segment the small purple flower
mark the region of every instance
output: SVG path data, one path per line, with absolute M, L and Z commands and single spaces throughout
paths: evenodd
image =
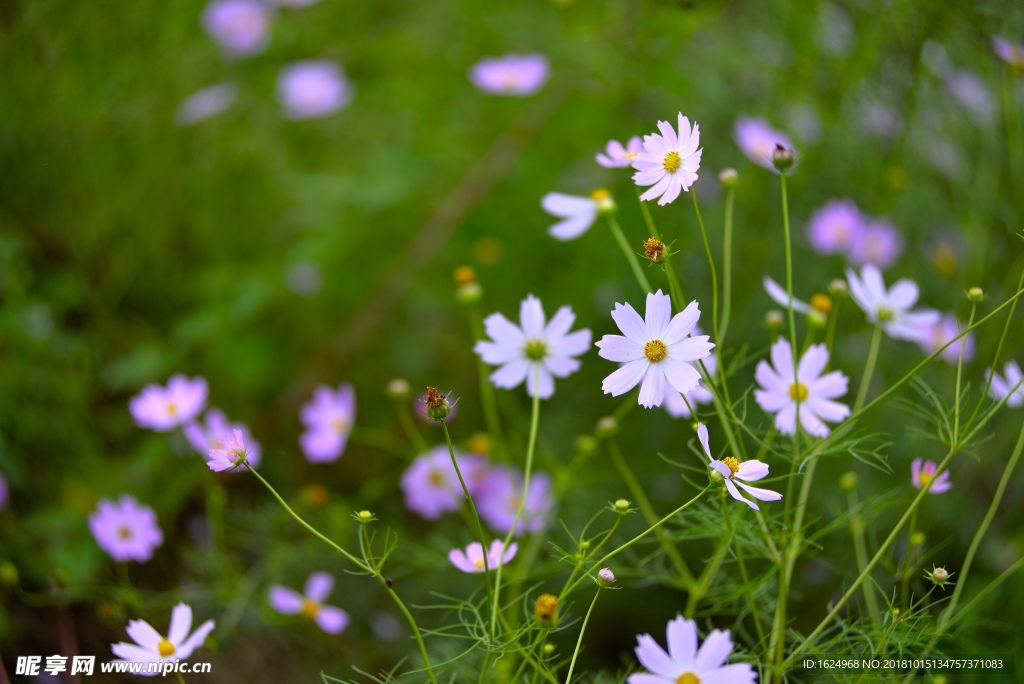
M 473 66 L 469 73 L 469 79 L 476 87 L 485 92 L 493 94 L 525 97 L 535 94 L 547 81 L 549 73 L 548 61 L 543 55 L 537 54 L 516 55 L 512 54 L 501 57 L 482 59 Z
M 222 83 L 197 91 L 182 101 L 176 112 L 175 120 L 178 125 L 184 126 L 191 125 L 215 116 L 227 110 L 237 99 L 238 89 L 234 83 Z
M 9 500 L 9 487 L 5 478 L 0 474 L 0 511 L 7 507 Z
M 861 241 L 866 225 L 865 219 L 855 204 L 849 200 L 832 200 L 814 212 L 810 218 L 807 231 L 811 247 L 820 254 L 847 253 L 852 245 Z
M 286 117 L 295 120 L 301 120 L 325 117 L 342 109 L 350 102 L 353 96 L 353 87 L 346 77 L 343 68 L 336 62 L 329 60 L 309 60 L 291 63 L 282 69 L 277 80 L 278 99 L 284 108 Z
M 990 382 L 989 396 L 996 401 L 1001 401 L 1005 398 L 1007 407 L 1017 407 L 1024 406 L 1024 374 L 1016 361 L 1010 361 L 1005 364 L 1003 374 L 996 373 L 990 367 L 986 372 L 986 380 Z
M 261 445 L 252 438 L 248 427 L 241 423 L 231 423 L 222 411 L 216 408 L 212 407 L 206 411 L 203 423 L 193 422 L 184 425 L 183 430 L 192 447 L 201 455 L 206 456 L 214 449 L 221 449 L 233 436 L 235 431 L 241 431 L 247 450 L 247 458 L 248 464 L 254 467 L 258 467 L 261 456 Z
M 206 638 L 216 625 L 212 619 L 201 624 L 190 636 L 193 617 L 192 609 L 188 604 L 180 603 L 173 609 L 167 636 L 163 635 L 145 620 L 133 620 L 129 622 L 127 629 L 128 636 L 136 643 L 119 642 L 111 646 L 112 653 L 120 659 L 112 662 L 128 662 L 153 664 L 183 660 L 188 659 L 195 649 L 202 646 Z M 138 674 L 145 676 L 153 676 L 159 669 L 154 672 L 148 672 L 144 670 Z
M 129 408 L 137 426 L 163 432 L 169 431 L 194 419 L 203 409 L 206 403 L 208 388 L 206 381 L 201 376 L 191 379 L 179 374 L 171 377 L 165 387 L 155 384 L 148 385 L 137 395 L 130 400 Z
M 918 489 L 922 489 L 930 484 L 929 493 L 938 494 L 948 491 L 952 486 L 950 482 L 950 474 L 948 470 L 944 472 L 939 476 L 935 478 L 935 473 L 937 469 L 937 464 L 930 460 L 924 461 L 919 457 L 912 462 L 912 477 L 911 481 L 913 486 Z
M 500 467 L 492 469 L 480 487 L 480 495 L 476 497 L 478 511 L 481 518 L 495 531 L 504 534 L 512 528 L 523 492 L 523 475 L 512 468 Z M 553 507 L 551 478 L 545 473 L 537 472 L 532 475 L 521 518 L 514 535 L 518 537 L 525 533 L 537 533 L 547 528 L 547 518 Z
M 858 265 L 871 264 L 883 269 L 893 264 L 903 252 L 903 242 L 902 238 L 894 226 L 886 220 L 876 219 L 869 222 L 851 244 L 848 252 L 848 256 L 851 262 Z
M 269 590 L 269 601 L 274 610 L 287 615 L 300 614 L 315 621 L 322 630 L 333 635 L 341 634 L 349 623 L 349 616 L 344 610 L 321 603 L 331 594 L 334 583 L 333 577 L 325 572 L 317 572 L 310 575 L 305 585 L 303 595 L 282 585 L 272 585 Z
M 961 331 L 954 314 L 946 314 L 932 325 L 928 327 L 919 340 L 919 344 L 926 354 L 932 354 L 958 336 Z M 959 341 L 945 349 L 940 355 L 943 360 L 954 365 L 959 362 L 961 342 Z M 974 343 L 973 334 L 969 333 L 964 339 L 964 361 L 968 362 L 974 358 Z
M 249 447 L 247 446 L 244 434 L 241 430 L 235 429 L 232 436 L 227 439 L 221 447 L 210 449 L 207 464 L 213 472 L 220 472 L 234 468 L 245 467 Z
M 287 7 L 300 8 L 310 6 L 320 1 L 318 0 L 275 0 L 276 4 L 282 7 Z
M 404 495 L 406 507 L 427 520 L 436 520 L 445 513 L 457 511 L 464 500 L 463 491 L 446 446 L 439 446 L 417 457 L 402 475 L 400 485 Z M 476 497 L 487 470 L 486 461 L 480 456 L 455 452 L 459 467 L 471 495 Z
M 605 153 L 598 153 L 596 156 L 597 163 L 606 168 L 624 168 L 631 167 L 633 158 L 638 154 L 644 151 L 643 142 L 639 136 L 632 136 L 624 147 L 621 142 L 614 140 L 608 142 Z
M 973 113 L 983 122 L 990 121 L 996 111 L 996 104 L 992 95 L 983 79 L 971 71 L 954 69 L 945 75 L 945 85 L 950 94 Z
M 345 450 L 348 437 L 353 426 L 356 413 L 355 394 L 353 387 L 348 383 L 340 385 L 336 391 L 328 386 L 319 386 L 314 393 L 313 400 L 302 407 L 300 417 L 306 429 L 300 437 L 300 445 L 308 461 L 316 463 L 336 461 Z
M 495 539 L 491 544 L 486 555 L 486 565 L 484 555 L 483 548 L 480 542 L 473 542 L 464 549 L 452 549 L 447 557 L 454 566 L 465 573 L 481 573 L 487 570 L 491 571 L 512 560 L 516 553 L 518 548 L 516 543 L 511 543 L 506 550 L 501 540 Z
M 992 47 L 998 56 L 1010 65 L 1019 69 L 1024 69 L 1024 45 L 1012 43 L 1001 37 L 995 36 L 992 40 Z
M 163 535 L 157 524 L 156 515 L 152 508 L 139 504 L 134 497 L 126 494 L 121 496 L 118 502 L 105 499 L 100 501 L 89 519 L 90 529 L 99 546 L 118 562 L 130 561 L 145 562 L 152 557 L 154 549 L 163 543 Z
M 774 129 L 763 119 L 748 117 L 737 117 L 734 128 L 734 138 L 741 151 L 754 163 L 772 171 L 777 172 L 771 159 L 777 144 L 793 150 L 793 145 L 787 135 Z
M 269 6 L 256 0 L 213 0 L 206 7 L 202 16 L 202 24 L 207 33 L 231 56 L 242 56 L 251 55 L 262 51 L 268 43 L 272 11 Z

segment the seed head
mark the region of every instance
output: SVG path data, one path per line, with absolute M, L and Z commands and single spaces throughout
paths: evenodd
M 556 596 L 545 593 L 538 597 L 535 604 L 535 617 L 545 626 L 554 626 L 558 608 L 558 600 Z
M 426 395 L 423 396 L 421 400 L 426 407 L 426 414 L 432 419 L 442 421 L 451 412 L 451 406 L 445 395 L 439 392 L 436 387 L 428 386 Z
M 644 254 L 648 259 L 654 263 L 662 263 L 667 256 L 665 244 L 660 240 L 654 237 L 646 239 L 644 246 Z

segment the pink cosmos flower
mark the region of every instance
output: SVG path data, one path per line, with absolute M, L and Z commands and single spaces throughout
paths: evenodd
M 1024 45 L 1012 43 L 1004 38 L 996 36 L 992 40 L 992 46 L 997 55 L 1008 64 L 1019 69 L 1024 69 Z
M 588 231 L 602 211 L 614 207 L 614 201 L 607 190 L 596 190 L 588 197 L 577 196 L 554 192 L 546 194 L 541 201 L 541 205 L 545 212 L 562 219 L 548 228 L 548 233 L 557 240 L 568 241 L 576 238 Z
M 807 231 L 811 246 L 818 254 L 848 253 L 852 245 L 859 242 L 866 225 L 865 219 L 855 204 L 849 200 L 832 200 L 813 213 L 809 221 Z
M 206 381 L 201 376 L 191 379 L 179 374 L 171 377 L 165 387 L 155 384 L 148 385 L 137 395 L 130 400 L 129 408 L 137 426 L 163 432 L 169 431 L 194 419 L 203 409 L 206 403 L 208 388 Z
M 702 447 L 710 462 L 710 467 L 721 476 L 730 495 L 735 499 L 746 504 L 755 510 L 759 510 L 758 505 L 742 496 L 737 489 L 737 485 L 742 488 L 756 499 L 763 501 L 777 501 L 783 499 L 782 495 L 776 492 L 747 485 L 744 481 L 754 481 L 761 480 L 769 474 L 769 466 L 758 460 L 745 461 L 741 463 L 734 457 L 727 457 L 723 459 L 714 459 L 710 449 L 708 429 L 702 423 L 698 428 L 698 436 Z
M 418 456 L 402 475 L 400 485 L 404 495 L 406 507 L 427 520 L 438 520 L 444 513 L 457 511 L 464 500 L 464 494 L 446 446 L 442 445 Z M 479 456 L 456 451 L 456 460 L 471 495 L 476 499 L 487 468 L 486 460 Z
M 851 243 L 848 252 L 848 256 L 851 262 L 858 265 L 871 264 L 883 269 L 893 264 L 903 252 L 903 240 L 899 233 L 893 225 L 887 221 L 879 219 L 870 221 Z
M 520 326 L 516 326 L 500 313 L 491 314 L 483 321 L 489 339 L 477 342 L 474 349 L 484 362 L 499 367 L 490 377 L 491 382 L 498 388 L 511 389 L 525 382 L 528 395 L 546 399 L 551 397 L 555 391 L 554 378 L 565 378 L 578 370 L 581 364 L 575 357 L 582 355 L 589 347 L 592 335 L 588 328 L 569 333 L 576 317 L 570 306 L 561 307 L 547 323 L 542 302 L 531 294 L 520 305 Z
M 116 561 L 121 562 L 129 561 L 146 562 L 152 557 L 154 549 L 163 543 L 162 531 L 158 528 L 156 515 L 152 508 L 141 504 L 132 496 L 125 494 L 116 502 L 105 499 L 99 502 L 96 509 L 89 517 L 89 527 L 98 545 Z
M 645 135 L 643 143 L 644 151 L 637 154 L 632 160 L 633 168 L 637 170 L 632 179 L 638 186 L 652 186 L 639 197 L 643 202 L 658 198 L 658 205 L 665 205 L 676 199 L 682 190 L 689 191 L 690 186 L 696 181 L 703 150 L 699 148 L 699 127 L 695 122 L 691 128 L 688 118 L 678 112 L 678 135 L 669 122 L 660 121 L 656 124 L 661 134 Z
M 1014 361 L 1005 363 L 1003 375 L 996 373 L 990 368 L 986 371 L 986 380 L 992 379 L 989 391 L 989 396 L 997 401 L 1007 398 L 1005 406 L 1012 407 L 1024 406 L 1024 386 L 1022 382 L 1024 375 L 1019 365 Z
M 160 635 L 148 622 L 141 620 L 130 621 L 127 628 L 128 635 L 135 643 L 120 642 L 112 645 L 111 650 L 120 659 L 112 662 L 154 663 L 171 662 L 188 659 L 195 649 L 201 646 L 215 625 L 214 620 L 208 620 L 201 625 L 189 637 L 193 616 L 191 607 L 184 603 L 180 603 L 174 607 L 167 636 Z M 146 676 L 154 676 L 160 673 L 160 668 L 150 673 L 144 668 L 139 674 Z
M 255 54 L 263 50 L 268 43 L 272 10 L 267 4 L 254 0 L 212 0 L 206 7 L 202 16 L 202 24 L 207 33 L 219 44 L 227 54 L 234 56 L 245 56 Z
M 930 484 L 929 493 L 934 494 L 939 494 L 948 491 L 952 486 L 950 482 L 950 474 L 948 470 L 944 471 L 940 476 L 935 477 L 935 473 L 937 469 L 937 464 L 930 460 L 924 461 L 920 458 L 916 458 L 912 463 L 911 469 L 912 473 L 911 484 L 918 489 L 922 489 Z
M 627 684 L 754 684 L 756 677 L 754 669 L 747 663 L 724 664 L 732 652 L 733 646 L 729 631 L 713 630 L 698 650 L 698 631 L 694 621 L 679 616 L 667 624 L 667 652 L 648 634 L 638 635 L 635 651 L 638 660 L 649 673 L 631 674 L 627 680 Z
M 501 467 L 492 469 L 480 485 L 480 493 L 474 496 L 480 516 L 491 529 L 503 534 L 508 532 L 512 527 L 523 494 L 523 475 L 513 468 Z M 542 472 L 536 472 L 532 475 L 522 515 L 514 533 L 517 538 L 525 533 L 537 533 L 546 529 L 549 516 L 553 509 L 552 484 L 550 476 Z
M 448 558 L 454 566 L 465 573 L 481 573 L 487 570 L 494 570 L 499 566 L 511 561 L 517 551 L 517 544 L 513 542 L 505 550 L 502 540 L 495 539 L 491 544 L 486 555 L 486 565 L 481 543 L 475 542 L 468 545 L 465 549 L 452 549 L 449 553 Z
M 224 413 L 215 407 L 211 407 L 206 411 L 203 423 L 194 421 L 184 425 L 183 430 L 192 447 L 201 455 L 208 456 L 211 450 L 223 448 L 227 441 L 233 438 L 236 430 L 241 432 L 247 449 L 247 460 L 249 465 L 255 467 L 259 465 L 261 457 L 261 445 L 252 438 L 248 427 L 241 423 L 230 423 Z
M 309 576 L 302 594 L 281 585 L 272 585 L 269 590 L 269 601 L 274 610 L 287 615 L 300 614 L 315 621 L 322 630 L 333 635 L 341 634 L 349 623 L 349 616 L 343 609 L 322 604 L 332 591 L 334 583 L 333 577 L 325 572 L 315 572 Z
M 790 149 L 794 149 L 789 137 L 785 134 L 774 129 L 764 119 L 740 116 L 736 119 L 734 130 L 734 139 L 745 156 L 757 165 L 777 173 L 772 160 L 772 156 L 778 144 Z
M 325 117 L 342 109 L 352 100 L 353 88 L 347 79 L 341 66 L 336 62 L 329 60 L 308 60 L 289 64 L 282 69 L 277 80 L 278 99 L 284 108 L 286 117 L 293 120 L 301 120 Z
M 824 438 L 830 431 L 823 421 L 840 422 L 850 415 L 848 406 L 832 401 L 846 394 L 848 386 L 848 378 L 839 371 L 833 371 L 822 375 L 830 357 L 824 344 L 811 345 L 800 359 L 794 374 L 792 347 L 787 339 L 780 337 L 770 350 L 771 363 L 764 359 L 759 362 L 755 372 L 755 377 L 760 388 L 754 391 L 756 401 L 764 411 L 775 414 L 775 425 L 781 434 L 792 435 L 796 433 L 798 399 L 800 424 L 809 435 Z
M 175 120 L 178 125 L 185 126 L 194 124 L 215 116 L 225 111 L 236 101 L 238 92 L 237 86 L 232 83 L 223 83 L 205 88 L 194 93 L 181 102 L 176 112 Z
M 510 54 L 502 57 L 482 59 L 473 66 L 469 73 L 469 79 L 478 89 L 491 94 L 526 97 L 535 94 L 547 81 L 549 74 L 548 60 L 542 55 L 536 53 L 521 55 Z
M 219 472 L 230 469 L 245 467 L 249 447 L 247 446 L 244 434 L 241 430 L 235 429 L 232 436 L 225 441 L 221 447 L 210 449 L 207 464 L 212 471 Z
M 607 145 L 604 153 L 598 153 L 596 156 L 597 163 L 606 168 L 625 168 L 632 165 L 632 160 L 640 153 L 644 150 L 643 144 L 639 136 L 632 136 L 624 147 L 619 141 L 611 140 Z
M 308 461 L 315 463 L 330 462 L 336 461 L 344 452 L 348 437 L 352 429 L 356 413 L 355 394 L 353 387 L 346 383 L 341 385 L 335 390 L 327 386 L 320 386 L 315 390 L 312 401 L 301 407 L 300 418 L 306 429 L 300 436 L 300 445 Z
M 957 337 L 960 333 L 960 327 L 954 314 L 944 314 L 939 320 L 922 332 L 919 344 L 926 354 L 930 355 Z M 954 365 L 959 362 L 961 347 L 961 342 L 958 341 L 945 349 L 939 356 L 942 360 Z M 964 361 L 968 362 L 974 358 L 974 344 L 973 333 L 969 333 L 964 339 Z
M 892 287 L 887 289 L 881 271 L 871 263 L 862 268 L 860 277 L 850 269 L 846 271 L 850 294 L 855 303 L 864 311 L 870 323 L 881 326 L 891 338 L 919 342 L 939 320 L 940 314 L 933 310 L 912 310 L 919 297 L 919 287 L 909 279 L 900 279 Z

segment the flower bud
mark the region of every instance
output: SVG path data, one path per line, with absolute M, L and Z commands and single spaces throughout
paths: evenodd
M 842 491 L 851 492 L 857 488 L 858 480 L 858 474 L 854 471 L 848 471 L 841 476 L 839 480 L 839 486 Z
M 644 254 L 652 263 L 662 263 L 667 258 L 666 246 L 662 241 L 654 237 L 646 239 L 644 246 Z
M 784 174 L 793 166 L 794 160 L 794 154 L 793 150 L 777 142 L 771 158 L 774 166 L 780 173 Z
M 597 581 L 600 586 L 605 587 L 613 585 L 616 580 L 612 571 L 608 568 L 602 568 L 598 573 Z
M 542 625 L 547 626 L 552 626 L 555 624 L 558 607 L 558 600 L 556 596 L 545 593 L 537 598 L 534 612 L 535 616 Z
M 456 298 L 461 303 L 470 303 L 478 301 L 482 295 L 482 289 L 478 283 L 474 282 L 463 286 L 458 287 L 456 291 Z
M 839 279 L 833 279 L 829 285 L 829 294 L 835 299 L 841 299 L 847 296 L 847 284 L 845 280 Z
M 732 189 L 737 187 L 739 182 L 738 174 L 736 170 L 732 168 L 727 168 L 719 172 L 718 179 L 723 188 Z
M 427 393 L 421 400 L 426 407 L 426 412 L 428 417 L 434 420 L 443 421 L 451 411 L 451 406 L 445 395 L 439 392 L 436 387 L 428 386 Z
M 926 573 L 926 577 L 932 581 L 936 585 L 940 587 L 947 583 L 951 575 L 944 567 L 938 567 L 933 569 L 930 573 Z
M 807 322 L 809 326 L 820 329 L 826 327 L 828 320 L 827 315 L 815 309 L 812 309 L 807 315 Z
M 365 524 L 376 520 L 376 519 L 373 513 L 367 510 L 362 510 L 355 513 L 353 517 L 358 522 Z
M 404 400 L 409 398 L 411 389 L 409 384 L 405 379 L 399 378 L 391 380 L 388 384 L 387 389 L 387 393 L 389 397 L 395 400 Z
M 606 416 L 598 419 L 596 433 L 598 438 L 606 438 L 616 434 L 618 427 L 618 422 L 613 416 Z
M 831 298 L 827 295 L 822 293 L 816 293 L 811 298 L 809 304 L 812 309 L 826 316 L 831 312 L 833 303 Z
M 984 293 L 982 288 L 976 286 L 970 288 L 967 293 L 969 301 L 976 303 L 980 303 L 984 298 Z
M 614 502 L 613 506 L 615 511 L 622 514 L 629 512 L 630 508 L 631 502 L 625 499 L 620 498 Z
M 580 549 L 583 551 L 589 550 L 591 543 L 589 540 L 582 540 L 580 543 Z
M 596 189 L 591 194 L 591 198 L 597 205 L 599 214 L 604 215 L 616 213 L 617 207 L 611 194 L 607 189 Z
M 768 311 L 765 316 L 765 324 L 769 331 L 774 333 L 780 331 L 784 323 L 784 316 L 781 311 L 774 309 Z
M 0 564 L 0 584 L 11 587 L 16 586 L 19 580 L 19 573 L 17 568 L 12 562 L 6 561 Z
M 543 647 L 543 651 L 545 655 L 551 655 L 555 650 L 554 644 L 549 643 L 545 643 Z
M 591 435 L 581 435 L 576 442 L 576 450 L 582 454 L 591 454 L 596 451 L 598 444 L 597 439 Z
M 472 267 L 463 265 L 455 269 L 453 273 L 453 279 L 457 287 L 460 288 L 477 282 L 475 272 Z
M 914 531 L 910 536 L 909 540 L 911 545 L 917 547 L 923 546 L 926 540 L 926 534 L 920 531 Z

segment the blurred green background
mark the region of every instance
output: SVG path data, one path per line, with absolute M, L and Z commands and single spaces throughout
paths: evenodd
M 396 481 L 410 456 L 385 388 L 393 376 L 453 390 L 461 410 L 451 429 L 461 444 L 483 428 L 467 312 L 455 299 L 451 271 L 471 264 L 484 290 L 481 312 L 514 315 L 527 292 L 542 297 L 549 313 L 568 303 L 595 336 L 615 332 L 608 314 L 615 300 L 640 304 L 640 293 L 603 225 L 570 244 L 551 240 L 539 201 L 549 190 L 580 194 L 606 186 L 616 195 L 626 236 L 638 246 L 646 235 L 627 170 L 603 170 L 592 158 L 610 140 L 645 134 L 680 111 L 700 123 L 704 151 L 697 191 L 716 253 L 721 254 L 722 196 L 714 177 L 724 167 L 738 168 L 732 352 L 744 344 L 755 359 L 768 345 L 761 275 L 784 277 L 778 178 L 746 161 L 731 137 L 736 115 L 760 115 L 792 136 L 801 160 L 790 181 L 790 208 L 796 230 L 797 294 L 806 298 L 843 273 L 841 259 L 815 257 L 802 232 L 810 212 L 831 198 L 851 198 L 867 213 L 892 219 L 908 248 L 887 277 L 912 277 L 922 285 L 923 304 L 967 317 L 966 287 L 981 285 L 995 305 L 1014 291 L 1022 263 L 1019 191 L 1024 182 L 1019 123 L 1024 81 L 990 49 L 992 35 L 1024 38 L 1024 12 L 1019 3 L 636 2 L 613 0 L 542 2 L 341 2 L 277 11 L 268 50 L 246 59 L 227 59 L 199 25 L 204 3 L 191 0 L 134 3 L 9 0 L 0 7 L 0 471 L 11 485 L 11 501 L 0 514 L 0 559 L 18 572 L 0 588 L 0 645 L 9 672 L 15 655 L 81 652 L 106 657 L 130 617 L 164 623 L 171 604 L 186 599 L 200 618 L 216 618 L 210 681 L 318 681 L 317 671 L 350 678 L 352 665 L 376 671 L 412 651 L 387 599 L 296 528 L 251 477 L 210 474 L 183 439 L 136 429 L 126 403 L 144 385 L 180 372 L 208 379 L 211 404 L 251 426 L 264 448 L 264 475 L 339 543 L 351 542 L 350 511 L 369 507 L 404 539 L 391 570 L 410 603 L 429 602 L 429 591 L 464 592 L 465 582 L 438 553 L 470 540 L 457 516 L 431 525 L 404 511 Z M 1020 418 L 1019 412 L 999 417 L 983 450 L 954 462 L 955 493 L 929 501 L 920 524 L 948 567 L 957 565 L 990 499 Z M 890 474 L 835 458 L 819 474 L 818 512 L 826 523 L 845 507 L 835 481 L 846 469 L 859 471 L 862 496 L 898 490 L 879 505 L 874 549 L 909 498 L 909 460 L 942 457 L 933 444 L 904 438 L 913 416 L 891 410 L 873 415 L 871 429 L 891 433 Z M 627 575 L 589 627 L 582 666 L 612 671 L 630 661 L 635 633 L 661 633 L 683 599 Z M 542 409 L 540 467 L 553 472 L 569 460 L 577 438 L 622 403 L 598 391 L 611 366 L 592 353 Z M 98 500 L 124 491 L 155 507 L 166 540 L 151 562 L 120 573 L 88 534 L 87 518 Z M 354 383 L 360 412 L 352 445 L 334 465 L 309 465 L 297 450 L 298 410 L 318 384 Z M 328 118 L 299 122 L 283 119 L 273 86 L 282 65 L 311 57 L 341 62 L 356 90 L 351 105 Z M 661 511 L 677 502 L 683 485 L 654 454 L 682 455 L 693 431 L 659 411 L 635 410 L 623 426 L 629 456 Z M 340 581 L 331 600 L 354 617 L 342 638 L 272 614 L 265 601 L 269 582 L 298 586 L 316 569 L 331 570 Z M 541 52 L 551 60 L 552 79 L 531 99 L 496 97 L 476 91 L 465 75 L 474 61 L 510 52 Z M 794 627 L 813 628 L 853 565 L 848 533 L 842 527 L 822 539 L 821 558 L 804 565 Z M 1013 579 L 983 605 L 956 652 L 1021 652 L 1024 593 Z M 653 215 L 674 246 L 684 289 L 710 310 L 710 281 L 688 196 Z M 978 586 L 1020 557 L 1023 486 L 1017 477 L 974 570 Z M 571 530 L 625 491 L 601 452 L 558 508 Z M 175 109 L 195 90 L 227 79 L 239 84 L 239 99 L 226 113 L 190 127 L 175 125 Z M 837 366 L 859 378 L 869 334 L 860 314 L 846 304 L 836 355 Z M 513 447 L 525 445 L 529 402 L 522 389 L 497 395 Z M 877 387 L 922 358 L 916 346 L 886 341 Z M 977 388 L 998 341 L 1000 323 L 981 331 L 965 377 Z M 985 95 L 966 103 L 949 88 L 950 69 L 970 71 Z M 954 368 L 937 363 L 924 377 L 951 396 Z M 1018 335 L 1011 334 L 1006 357 L 1024 361 Z M 543 555 L 537 580 L 550 576 L 556 561 Z M 434 426 L 422 426 L 429 443 L 442 440 Z M 731 619 L 718 611 L 711 622 L 728 628 Z M 733 394 L 752 380 L 747 367 Z

